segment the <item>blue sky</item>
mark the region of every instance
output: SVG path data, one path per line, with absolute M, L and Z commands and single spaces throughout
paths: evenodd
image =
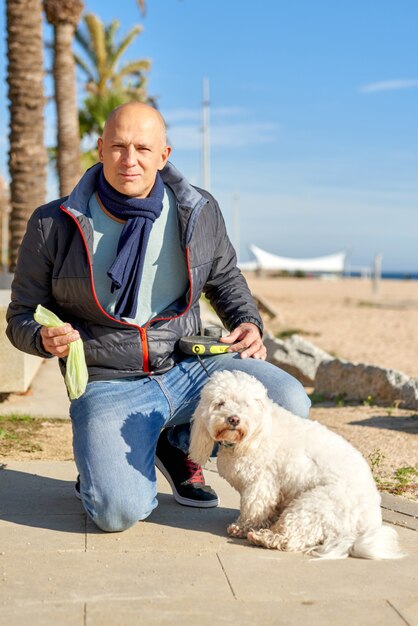
M 144 30 L 125 58 L 151 58 L 152 64 L 148 85 L 169 125 L 169 137 L 173 144 L 172 160 L 194 184 L 200 184 L 200 107 L 203 77 L 210 79 L 211 121 L 211 191 L 219 201 L 242 261 L 249 259 L 248 244 L 252 242 L 268 251 L 285 256 L 308 257 L 348 250 L 351 265 L 370 266 L 376 253 L 383 253 L 383 269 L 418 271 L 418 12 L 417 0 L 353 0 L 343 3 L 327 0 L 266 1 L 257 3 L 232 0 L 148 0 L 147 15 L 143 18 L 134 0 L 85 0 L 85 8 L 108 22 L 115 17 L 119 18 L 123 35 L 136 23 L 143 23 Z M 6 100 L 1 97 L 1 120 L 0 167 L 4 172 L 7 151 Z M 48 142 L 53 136 L 53 105 L 48 106 Z M 239 231 L 233 227 L 233 203 L 239 210 Z M 57 193 L 51 180 L 50 195 Z M 0 52 L 4 63 L 4 41 Z

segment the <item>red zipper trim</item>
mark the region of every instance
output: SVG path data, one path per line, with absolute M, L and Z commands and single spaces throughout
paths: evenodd
M 146 329 L 142 327 L 139 327 L 140 334 L 143 354 L 143 368 L 144 372 L 150 373 L 149 360 L 149 355 L 148 344 L 146 334 Z
M 61 210 L 71 217 L 76 224 L 82 238 L 86 250 L 89 266 L 91 288 L 95 302 L 101 312 L 108 318 L 120 324 L 136 328 L 139 332 L 141 342 L 143 358 L 143 371 L 150 374 L 149 361 L 149 351 L 146 333 L 146 329 L 153 323 L 160 321 L 168 321 L 179 318 L 187 312 L 191 307 L 193 296 L 193 290 L 192 275 L 190 265 L 190 258 L 189 247 L 186 247 L 186 261 L 190 287 L 190 295 L 188 304 L 184 311 L 176 316 L 155 318 L 146 323 L 143 327 L 127 322 L 119 320 L 111 316 L 104 310 L 99 301 L 94 287 L 93 270 L 89 249 L 81 226 L 76 218 L 61 204 Z
M 99 301 L 94 287 L 93 270 L 89 249 L 81 226 L 76 218 L 61 204 L 61 209 L 75 222 L 82 238 L 86 251 L 89 264 L 90 280 L 92 292 L 95 302 L 101 312 L 109 319 L 122 325 L 124 325 L 138 329 L 142 346 L 143 356 L 143 371 L 149 373 L 149 367 L 148 348 L 145 329 L 137 325 L 114 318 L 104 310 Z

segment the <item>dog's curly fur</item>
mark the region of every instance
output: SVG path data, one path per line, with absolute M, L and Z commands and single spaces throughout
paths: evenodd
M 289 551 L 301 551 L 325 558 L 342 558 L 349 555 L 373 559 L 398 558 L 402 557 L 395 529 L 382 525 L 380 499 L 369 466 L 360 453 L 344 439 L 318 423 L 297 417 L 270 400 L 264 386 L 252 376 L 239 371 L 222 371 L 214 374 L 203 389 L 200 402 L 194 414 L 191 433 L 190 458 L 203 465 L 209 458 L 215 441 L 220 444 L 217 460 L 219 473 L 241 494 L 240 516 L 227 530 L 232 537 L 247 537 L 252 544 Z

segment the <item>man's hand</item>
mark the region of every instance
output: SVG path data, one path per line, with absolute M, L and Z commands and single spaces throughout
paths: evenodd
M 41 328 L 40 333 L 44 350 L 60 358 L 68 356 L 69 351 L 69 344 L 79 339 L 80 337 L 78 331 L 74 330 L 70 324 L 66 324 L 62 326 L 51 328 L 43 326 Z
M 221 342 L 234 344 L 229 348 L 228 352 L 241 352 L 241 358 L 251 357 L 257 359 L 265 360 L 267 354 L 266 349 L 262 341 L 258 327 L 252 323 L 242 323 L 228 335 L 220 339 Z

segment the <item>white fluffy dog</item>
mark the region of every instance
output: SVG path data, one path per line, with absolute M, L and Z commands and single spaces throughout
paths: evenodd
M 232 537 L 247 537 L 250 542 L 268 548 L 290 551 L 300 551 L 324 558 L 342 558 L 349 555 L 372 559 L 398 558 L 402 557 L 395 529 L 382 525 L 380 499 L 369 466 L 361 454 L 344 439 L 318 423 L 297 417 L 270 400 L 264 386 L 253 377 L 239 371 L 222 371 L 214 374 L 203 389 L 200 402 L 194 414 L 191 434 L 190 457 L 202 465 L 209 459 L 215 441 L 220 444 L 217 459 L 218 472 L 241 494 L 240 517 L 226 529 Z

